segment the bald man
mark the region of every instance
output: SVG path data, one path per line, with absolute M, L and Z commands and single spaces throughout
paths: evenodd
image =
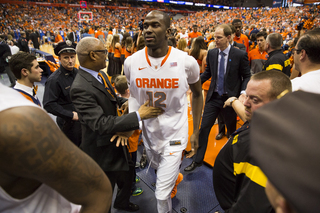
M 92 37 L 85 37 L 78 44 L 76 50 L 80 65 L 79 71 L 72 85 L 70 93 L 72 101 L 78 113 L 82 128 L 82 143 L 80 147 L 99 164 L 102 169 L 108 176 L 113 188 L 116 182 L 119 189 L 114 205 L 115 208 L 127 211 L 135 211 L 139 210 L 139 206 L 129 202 L 134 166 L 131 160 L 125 143 L 117 144 L 110 141 L 114 135 L 119 135 L 119 139 L 131 135 L 119 132 L 135 130 L 139 128 L 139 121 L 150 118 L 154 118 L 163 113 L 162 108 L 150 107 L 147 106 L 148 102 L 141 106 L 138 111 L 127 114 L 120 117 L 118 111 L 118 107 L 121 107 L 127 100 L 116 95 L 107 77 L 104 72 L 99 70 L 106 68 L 106 57 L 108 52 L 100 40 Z

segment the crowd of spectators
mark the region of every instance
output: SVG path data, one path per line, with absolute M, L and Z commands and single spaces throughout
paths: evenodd
M 47 7 L 35 5 L 23 4 L 3 4 L 0 8 L 0 32 L 6 34 L 11 34 L 15 39 L 14 30 L 26 31 L 29 30 L 41 30 L 45 32 L 50 31 L 53 35 L 53 31 L 61 28 L 65 31 L 74 27 L 81 29 L 93 26 L 100 26 L 108 28 L 115 28 L 120 29 L 124 28 L 127 30 L 139 27 L 139 22 L 152 8 L 148 5 L 143 5 L 143 9 L 138 9 L 127 3 L 117 4 L 125 8 L 121 9 L 95 8 L 88 8 L 85 10 L 93 12 L 93 20 L 88 23 L 85 21 L 79 23 L 78 12 L 82 9 L 75 7 L 60 8 L 58 7 Z M 179 30 L 184 27 L 191 30 L 194 24 L 199 26 L 198 31 L 205 35 L 206 32 L 210 32 L 216 26 L 223 23 L 230 24 L 233 19 L 238 18 L 243 20 L 243 26 L 246 34 L 253 29 L 266 29 L 267 33 L 276 32 L 290 34 L 293 38 L 297 32 L 296 28 L 304 21 L 306 28 L 319 24 L 318 7 L 303 7 L 301 8 L 281 8 L 250 10 L 243 9 L 210 11 L 206 10 L 193 13 L 187 13 L 177 20 L 175 13 L 169 12 L 172 19 L 172 28 Z M 165 8 L 164 5 L 161 9 Z

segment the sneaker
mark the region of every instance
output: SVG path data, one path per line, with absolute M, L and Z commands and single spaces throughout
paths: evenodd
M 132 192 L 132 196 L 137 196 L 142 194 L 143 192 L 142 188 L 138 187 Z
M 141 157 L 140 162 L 140 166 L 142 169 L 146 167 L 147 162 L 147 158 L 145 154 L 144 153 Z
M 136 184 L 137 183 L 140 182 L 141 178 L 140 180 L 140 177 L 136 176 L 135 179 Z
M 183 180 L 183 175 L 180 173 L 179 172 L 178 177 L 176 181 L 175 185 L 171 193 L 171 198 L 175 197 L 177 192 L 177 187 L 179 183 Z
M 140 167 L 140 163 L 138 162 L 136 162 L 135 167 L 135 168 L 139 168 Z

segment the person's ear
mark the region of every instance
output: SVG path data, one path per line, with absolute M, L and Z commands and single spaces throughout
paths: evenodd
M 301 51 L 300 60 L 305 60 L 307 58 L 307 54 L 305 50 L 303 48 Z
M 89 54 L 90 59 L 94 61 L 98 60 L 97 59 L 97 55 L 96 52 L 90 51 Z
M 171 28 L 168 28 L 166 31 L 166 38 L 169 38 L 171 35 Z
M 22 76 L 27 77 L 29 73 L 29 72 L 26 68 L 22 68 L 21 73 Z

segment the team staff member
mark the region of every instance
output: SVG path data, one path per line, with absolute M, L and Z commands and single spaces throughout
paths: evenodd
M 267 70 L 266 71 L 275 69 L 281 71 L 287 75 L 290 76 L 290 69 L 291 69 L 290 65 L 290 61 L 287 56 L 283 53 L 282 49 L 281 49 L 283 42 L 281 34 L 277 33 L 271 33 L 273 34 L 269 34 L 266 40 L 265 50 L 268 54 L 269 56 L 263 67 L 263 70 Z
M 216 137 L 216 140 L 221 140 L 225 135 L 225 123 L 224 118 L 222 114 L 223 113 L 219 113 L 218 118 L 218 126 L 219 132 Z M 229 39 L 230 45 L 241 50 L 246 51 L 246 47 L 242 43 L 238 43 L 234 41 L 235 33 L 236 32 L 235 27 L 231 24 L 228 25 L 232 31 L 231 38 Z M 230 136 L 229 134 L 228 138 Z
M 233 107 L 234 109 L 245 122 L 242 127 L 233 133 L 232 136 L 218 154 L 213 169 L 213 179 L 214 191 L 221 206 L 226 213 L 242 212 L 263 213 L 275 213 L 265 194 L 266 178 L 250 155 L 250 137 L 251 118 L 257 109 L 274 100 L 284 91 L 291 92 L 291 82 L 287 76 L 277 71 L 270 71 L 268 72 L 261 72 L 252 76 L 246 88 L 246 97 L 243 105 L 236 97 L 230 97 L 225 103 L 225 107 L 229 108 Z
M 80 69 L 71 89 L 71 97 L 75 107 L 79 113 L 83 134 L 81 149 L 96 161 L 107 175 L 111 182 L 112 188 L 117 184 L 119 189 L 114 204 L 114 208 L 129 211 L 135 211 L 139 210 L 139 206 L 130 202 L 131 188 L 132 183 L 134 166 L 129 156 L 128 150 L 124 143 L 119 148 L 119 144 L 110 142 L 110 140 L 121 132 L 134 130 L 139 128 L 139 120 L 143 120 L 156 117 L 164 112 L 161 108 L 147 106 L 147 102 L 140 107 L 137 112 L 127 114 L 120 117 L 118 113 L 118 106 L 121 108 L 128 99 L 117 97 L 113 88 L 107 77 L 104 73 L 98 71 L 106 67 L 106 61 L 107 51 L 100 40 L 92 37 L 86 37 L 79 41 L 76 50 L 80 65 Z M 123 135 L 117 138 L 122 141 Z
M 187 115 L 188 105 L 186 93 L 190 86 L 193 96 L 192 101 L 193 105 L 192 109 L 194 129 L 190 139 L 193 149 L 195 153 L 198 145 L 199 126 L 203 102 L 201 83 L 199 77 L 199 66 L 194 58 L 179 50 L 168 46 L 168 38 L 171 32 L 170 25 L 170 19 L 167 14 L 159 11 L 151 11 L 145 18 L 143 26 L 143 31 L 146 47 L 126 59 L 124 66 L 124 71 L 128 81 L 130 93 L 129 104 L 129 111 L 136 111 L 145 101 L 149 100 L 150 105 L 163 108 L 164 114 L 154 119 L 146 120 L 142 122 L 142 129 L 143 139 L 149 161 L 151 165 L 157 172 L 157 177 L 155 194 L 157 201 L 157 209 L 159 213 L 165 213 L 172 212 L 172 203 L 171 198 L 174 197 L 177 191 L 177 185 L 183 180 L 183 175 L 179 173 L 183 151 L 186 147 L 188 142 L 188 117 Z
M 14 89 L 21 93 L 24 97 L 38 105 L 41 106 L 40 102 L 37 96 L 36 95 L 37 90 L 37 86 L 34 85 L 35 82 L 40 82 L 43 70 L 41 69 L 37 60 L 36 57 L 28 53 L 21 51 L 11 57 L 9 64 L 12 71 L 17 79 L 16 86 L 15 84 Z
M 232 31 L 228 25 L 223 24 L 217 27 L 214 35 L 217 48 L 208 51 L 207 58 L 207 66 L 205 70 L 201 75 L 201 82 L 203 83 L 211 78 L 211 84 L 207 96 L 203 114 L 199 136 L 199 149 L 192 162 L 189 166 L 185 168 L 185 171 L 192 171 L 197 167 L 202 165 L 207 146 L 209 134 L 219 113 L 222 113 L 227 127 L 227 136 L 230 136 L 236 129 L 236 112 L 231 108 L 223 108 L 224 102 L 230 97 L 239 96 L 241 91 L 244 91 L 251 76 L 249 64 L 246 52 L 231 46 L 229 41 L 232 33 Z
M 56 120 L 59 127 L 66 135 L 75 145 L 79 146 L 81 142 L 81 126 L 78 120 L 78 115 L 72 102 L 70 98 L 70 89 L 73 82 L 79 70 L 74 67 L 76 59 L 76 54 L 75 50 L 76 44 L 69 41 L 59 43 L 54 50 L 55 54 L 59 56 L 60 64 L 60 68 L 50 75 L 50 76 L 46 82 L 43 100 L 44 109 L 48 112 L 56 116 L 57 116 Z

